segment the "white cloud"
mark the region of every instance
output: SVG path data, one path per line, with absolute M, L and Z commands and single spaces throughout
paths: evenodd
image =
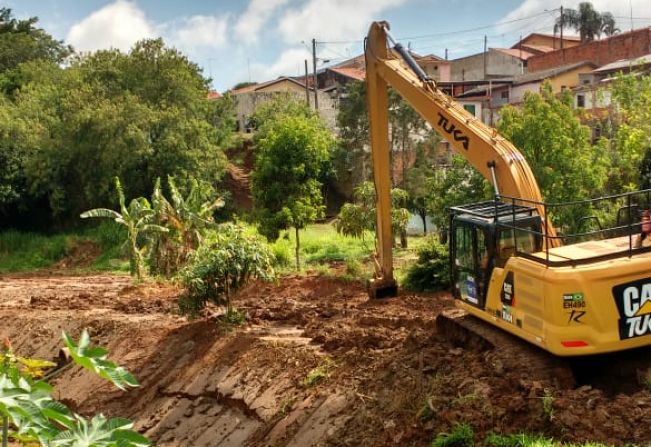
M 284 40 L 289 43 L 295 43 L 309 40 L 314 37 L 318 40 L 361 40 L 365 36 L 371 21 L 381 19 L 378 15 L 388 9 L 402 5 L 408 0 L 307 0 L 300 9 L 287 10 L 280 20 L 279 29 Z
M 170 29 L 172 30 L 168 38 L 170 42 L 181 49 L 191 51 L 200 48 L 214 49 L 224 46 L 227 41 L 227 34 L 228 16 L 208 16 L 199 15 L 186 18 L 171 24 L 165 24 L 160 27 L 163 29 Z
M 634 20 L 634 27 L 648 26 L 649 22 L 648 18 L 651 17 L 651 3 L 647 0 L 632 0 L 628 1 L 616 0 L 590 0 L 597 11 L 604 12 L 611 12 L 616 18 L 617 25 L 622 31 L 626 31 L 630 30 L 630 24 L 631 8 L 632 6 L 633 17 L 644 18 L 648 19 L 645 21 L 638 21 Z M 549 0 L 524 0 L 521 5 L 509 13 L 502 21 L 517 19 L 534 15 L 551 8 L 549 4 Z M 577 8 L 579 3 L 583 0 L 564 0 L 562 3 L 565 8 Z M 555 17 L 559 17 L 559 12 L 554 10 Z M 553 31 L 551 25 L 549 32 Z
M 253 43 L 258 41 L 258 34 L 261 29 L 271 18 L 274 12 L 280 7 L 286 4 L 289 0 L 250 0 L 247 9 L 239 18 L 235 25 L 234 30 L 237 36 L 247 43 Z
M 265 81 L 274 79 L 282 75 L 293 76 L 304 74 L 304 59 L 310 60 L 311 55 L 306 49 L 298 48 L 291 48 L 282 52 L 275 62 L 270 65 L 258 64 L 252 64 L 251 69 L 252 75 L 252 79 L 260 81 Z
M 133 3 L 123 0 L 116 1 L 94 12 L 70 28 L 66 40 L 78 50 L 83 51 L 92 51 L 105 48 L 116 48 L 122 50 L 128 50 L 137 40 L 152 37 L 156 34 L 154 26 L 146 18 L 144 12 Z

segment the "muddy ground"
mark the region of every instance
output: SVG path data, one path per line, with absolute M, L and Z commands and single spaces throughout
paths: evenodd
M 133 287 L 128 277 L 107 275 L 72 276 L 52 275 L 0 277 L 0 339 L 9 338 L 17 352 L 30 357 L 53 358 L 58 354 L 62 329 L 76 336 L 87 327 L 95 343 L 109 347 L 111 358 L 132 370 L 143 386 L 124 394 L 84 371 L 69 369 L 56 380 L 57 396 L 81 414 L 103 413 L 134 418 L 137 428 L 160 446 L 358 446 L 427 446 L 434 435 L 465 421 L 474 427 L 478 444 L 490 431 L 542 433 L 566 441 L 599 441 L 614 445 L 651 443 L 651 394 L 645 385 L 647 370 L 631 367 L 614 376 L 613 365 L 626 364 L 619 356 L 577 367 L 580 382 L 571 387 L 550 377 L 537 377 L 516 351 L 453 345 L 436 334 L 436 314 L 453 306 L 450 296 L 401 294 L 399 298 L 370 302 L 361 284 L 320 276 L 288 277 L 276 284 L 256 283 L 241 292 L 234 301 L 249 317 L 247 324 L 234 330 L 217 323 L 213 313 L 192 322 L 176 314 L 180 288 L 156 283 Z M 629 357 L 649 357 L 648 350 L 625 354 Z

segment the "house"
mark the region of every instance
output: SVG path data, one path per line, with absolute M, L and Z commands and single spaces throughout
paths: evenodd
M 587 61 L 592 63 L 596 66 L 603 66 L 621 60 L 637 58 L 651 53 L 651 26 L 619 34 L 606 38 L 546 53 L 532 56 L 527 62 L 529 72 L 541 71 L 564 65 Z
M 519 75 L 526 73 L 526 61 L 535 54 L 524 50 L 517 49 L 489 48 L 488 51 L 452 60 L 451 63 L 451 82 L 497 79 Z
M 569 48 L 577 46 L 581 44 L 581 39 L 577 36 L 569 36 L 565 35 L 561 41 L 560 36 L 540 33 L 531 33 L 512 46 L 511 49 L 522 49 L 534 54 L 543 54 L 562 48 Z
M 538 93 L 544 81 L 549 81 L 552 87 L 553 93 L 559 93 L 565 90 L 571 89 L 580 85 L 580 74 L 591 72 L 596 66 L 591 62 L 582 61 L 575 63 L 553 68 L 547 70 L 529 73 L 525 75 L 519 76 L 514 78 L 510 94 L 509 102 L 517 104 L 523 101 L 526 92 Z

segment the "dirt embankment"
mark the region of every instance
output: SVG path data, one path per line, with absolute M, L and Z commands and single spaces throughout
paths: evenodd
M 0 338 L 10 338 L 16 351 L 28 356 L 52 358 L 58 351 L 62 329 L 77 335 L 82 328 L 89 328 L 94 342 L 109 347 L 111 358 L 133 370 L 143 386 L 124 394 L 79 369 L 68 370 L 56 380 L 59 397 L 83 415 L 99 412 L 135 418 L 137 427 L 160 446 L 193 446 L 428 445 L 433 435 L 465 420 L 475 427 L 478 442 L 487 432 L 540 432 L 569 441 L 594 440 L 619 445 L 627 442 L 645 444 L 651 441 L 651 393 L 642 386 L 644 370 L 637 370 L 618 379 L 598 374 L 599 365 L 591 365 L 578 387 L 559 387 L 553 381 L 533 377 L 515 361 L 499 361 L 500 350 L 467 349 L 450 345 L 436 335 L 436 315 L 453 304 L 447 295 L 420 296 L 403 295 L 395 299 L 369 302 L 361 285 L 323 277 L 287 277 L 278 284 L 254 284 L 239 294 L 235 304 L 250 315 L 248 325 L 229 332 L 208 318 L 191 322 L 174 314 L 180 291 L 172 286 L 152 284 L 133 288 L 127 277 L 100 275 L 75 277 L 0 277 Z M 627 355 L 650 355 L 648 350 Z

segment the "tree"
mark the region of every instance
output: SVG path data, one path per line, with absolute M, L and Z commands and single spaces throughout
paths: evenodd
M 408 209 L 420 216 L 423 223 L 423 230 L 425 235 L 427 231 L 428 199 L 430 194 L 429 187 L 430 179 L 435 176 L 435 168 L 437 152 L 437 147 L 441 139 L 436 132 L 431 131 L 428 135 L 427 139 L 418 143 L 415 150 L 415 159 L 414 164 L 406 173 L 405 189 L 409 197 L 407 205 Z
M 168 229 L 159 225 L 152 223 L 154 212 L 146 198 L 141 197 L 133 199 L 127 208 L 125 197 L 119 180 L 116 176 L 115 181 L 115 185 L 118 195 L 120 208 L 120 212 L 104 208 L 92 209 L 81 214 L 80 218 L 107 218 L 112 219 L 117 223 L 126 227 L 128 234 L 128 239 L 125 244 L 127 246 L 130 264 L 130 272 L 138 281 L 142 280 L 144 275 L 143 254 L 143 250 L 139 245 L 139 238 L 143 235 L 154 232 L 168 232 Z
M 554 28 L 555 35 L 561 27 L 573 27 L 580 35 L 581 42 L 589 42 L 601 37 L 601 33 L 610 36 L 620 31 L 616 27 L 614 16 L 609 12 L 601 13 L 595 10 L 591 2 L 580 2 L 577 10 L 571 9 L 565 9 L 562 15 L 556 21 Z
M 616 193 L 646 187 L 649 177 L 648 164 L 643 161 L 647 151 L 651 144 L 651 75 L 627 75 L 620 73 L 612 83 L 609 89 L 614 107 L 611 108 L 610 119 L 613 126 L 613 136 L 611 142 L 601 142 L 610 153 L 612 164 L 609 174 L 609 189 L 611 193 Z
M 330 149 L 333 142 L 330 132 L 319 117 L 292 116 L 281 113 L 266 120 L 260 131 L 257 143 L 255 167 L 252 176 L 252 192 L 255 209 L 257 213 L 260 232 L 271 240 L 278 239 L 279 231 L 293 227 L 296 234 L 296 267 L 300 268 L 299 249 L 300 251 L 299 230 L 323 215 L 325 209 L 321 192 L 322 184 L 319 180 L 330 157 Z
M 208 300 L 226 305 L 226 319 L 231 322 L 237 320 L 231 301 L 232 294 L 253 279 L 272 280 L 275 275 L 273 268 L 273 255 L 268 245 L 263 242 L 258 236 L 246 234 L 245 230 L 232 224 L 223 224 L 192 254 L 192 262 L 182 273 L 182 281 L 187 290 L 191 305 L 190 312 L 195 313 L 203 307 Z
M 354 203 L 347 203 L 343 205 L 334 223 L 335 228 L 337 232 L 346 236 L 358 238 L 364 240 L 364 235 L 366 231 L 375 231 L 376 225 L 376 196 L 374 182 L 364 182 L 355 188 L 354 193 Z M 409 213 L 405 206 L 408 201 L 408 195 L 406 191 L 398 188 L 391 188 L 391 209 L 392 231 L 393 236 L 402 234 L 406 229 L 409 218 Z
M 1 7 L 0 12 L 0 73 L 12 69 L 25 62 L 40 59 L 59 63 L 72 53 L 72 48 L 61 41 L 56 40 L 42 29 L 35 26 L 38 21 L 37 16 L 22 20 L 14 19 L 11 8 Z
M 32 62 L 18 66 L 26 83 L 15 100 L 15 121 L 30 131 L 19 152 L 23 156 L 21 168 L 28 194 L 35 199 L 48 203 L 52 214 L 64 222 L 83 210 L 106 205 L 114 201 L 111 191 L 112 178 L 117 175 L 124 180 L 129 196 L 147 196 L 153 188 L 156 178 L 173 175 L 181 188 L 188 187 L 192 177 L 215 185 L 220 179 L 226 164 L 223 149 L 232 142 L 235 126 L 234 101 L 229 96 L 215 102 L 207 99 L 207 83 L 197 66 L 176 50 L 165 47 L 161 39 L 138 42 L 129 53 L 107 50 L 75 57 L 68 68 Z
M 460 155 L 454 154 L 451 159 L 451 164 L 447 167 L 440 167 L 433 171 L 433 176 L 428 178 L 427 183 L 428 193 L 426 201 L 428 211 L 431 213 L 432 220 L 441 235 L 441 240 L 446 240 L 446 234 L 448 223 L 448 215 L 447 208 L 468 203 L 479 202 L 490 197 L 489 186 L 483 176 L 469 164 L 467 160 Z
M 574 201 L 592 197 L 594 191 L 601 191 L 606 182 L 610 161 L 607 153 L 600 146 L 591 146 L 589 129 L 581 123 L 572 110 L 572 97 L 568 92 L 559 97 L 555 96 L 549 83 L 544 83 L 540 94 L 526 93 L 522 107 L 518 108 L 507 106 L 501 110 L 501 119 L 498 125 L 499 131 L 519 149 L 530 166 L 546 201 L 552 203 Z M 580 217 L 586 216 L 589 211 L 584 205 L 570 208 L 560 208 L 550 213 L 556 226 L 563 225 L 575 230 Z

